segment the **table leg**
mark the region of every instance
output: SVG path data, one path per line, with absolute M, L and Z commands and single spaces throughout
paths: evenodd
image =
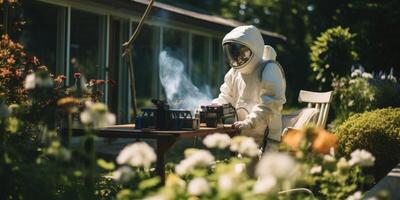
M 161 183 L 164 184 L 165 182 L 165 156 L 168 150 L 176 143 L 177 139 L 174 137 L 171 137 L 167 138 L 162 138 L 157 140 L 157 146 L 156 155 L 157 153 L 156 171 L 157 175 L 159 175 L 161 179 Z

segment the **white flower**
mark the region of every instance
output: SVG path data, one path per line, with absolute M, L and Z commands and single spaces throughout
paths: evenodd
M 260 179 L 256 182 L 253 188 L 253 193 L 258 194 L 265 194 L 269 192 L 275 187 L 277 183 L 277 179 L 275 177 L 271 176 L 267 176 Z
M 268 153 L 263 156 L 259 162 L 256 167 L 256 175 L 260 176 L 261 178 L 271 176 L 278 178 L 286 178 L 292 176 L 293 176 L 296 171 L 296 167 L 297 165 L 294 159 L 287 154 L 285 153 Z
M 353 194 L 347 197 L 346 200 L 361 200 L 362 198 L 362 193 L 359 191 L 358 191 Z
M 143 200 L 167 200 L 170 199 L 165 196 L 161 194 L 158 194 L 156 195 L 144 198 Z
M 197 167 L 206 167 L 213 163 L 215 159 L 211 153 L 209 151 L 205 150 L 196 150 L 190 154 L 190 156 L 180 162 L 175 168 L 176 173 L 179 175 L 183 175 L 188 173 L 193 169 Z
M 204 140 L 203 139 L 203 143 L 206 147 L 210 148 L 213 148 L 224 149 L 230 145 L 231 139 L 227 134 L 216 133 L 211 135 L 206 136 Z
M 358 69 L 354 70 L 351 74 L 351 77 L 357 77 L 361 75 L 362 73 L 360 69 Z
M 313 166 L 310 170 L 310 174 L 318 174 L 322 172 L 322 167 L 320 165 L 317 165 Z
M 115 181 L 127 182 L 133 178 L 134 174 L 133 169 L 132 171 L 131 167 L 125 166 L 121 166 L 123 167 L 117 168 L 119 169 L 113 172 L 112 173 L 112 179 L 117 180 Z
M 221 175 L 218 180 L 218 186 L 221 191 L 226 192 L 231 192 L 236 187 L 236 183 L 235 179 L 236 179 L 233 175 L 227 174 L 223 174 L 225 175 Z
M 52 87 L 54 83 L 52 79 L 49 77 L 44 77 L 37 76 L 33 73 L 26 76 L 26 77 L 24 86 L 27 90 L 36 88 L 37 87 L 41 88 Z
M 375 157 L 369 152 L 365 150 L 361 150 L 357 149 L 351 153 L 351 160 L 350 158 L 349 163 L 352 167 L 354 165 L 358 165 L 367 167 L 369 166 L 373 166 L 375 161 Z
M 255 156 L 259 155 L 260 151 L 258 146 L 256 142 L 255 142 L 253 138 L 242 136 L 237 136 L 232 139 L 230 149 L 231 151 L 240 153 L 241 154 L 251 157 L 255 157 Z
M 372 74 L 365 72 L 363 74 L 362 72 L 362 77 L 366 79 L 372 79 L 373 78 Z
M 137 142 L 139 143 L 134 143 L 127 146 L 120 152 L 116 160 L 118 164 L 128 164 L 132 166 L 139 167 L 143 166 L 147 168 L 150 167 L 151 163 L 155 162 L 156 160 L 156 155 L 153 149 L 146 143 L 142 142 Z
M 206 179 L 202 178 L 196 178 L 189 182 L 188 189 L 188 193 L 191 195 L 199 196 L 205 194 L 209 194 L 211 191 L 210 187 Z
M 29 90 L 30 89 L 34 89 L 36 84 L 35 83 L 35 74 L 32 73 L 32 74 L 27 75 L 25 80 L 25 84 L 24 85 L 25 89 Z
M 80 115 L 81 122 L 84 124 L 88 125 L 92 125 L 95 127 L 102 127 L 109 126 L 115 124 L 116 120 L 116 119 L 115 115 L 109 112 L 108 113 L 108 109 L 106 105 L 102 103 L 95 103 L 88 101 L 86 103 L 85 101 L 86 108 Z

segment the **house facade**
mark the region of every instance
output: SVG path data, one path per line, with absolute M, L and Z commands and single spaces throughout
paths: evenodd
M 118 117 L 118 123 L 125 123 L 130 121 L 130 95 L 127 59 L 122 57 L 121 45 L 127 41 L 135 29 L 148 3 L 146 0 L 24 0 L 21 12 L 27 23 L 22 33 L 18 35 L 18 41 L 24 45 L 28 52 L 38 56 L 42 64 L 47 65 L 51 72 L 58 75 L 63 74 L 67 76 L 66 85 L 73 84 L 73 73 L 78 72 L 83 74 L 86 79 L 109 79 L 115 81 L 114 85 L 106 84 L 103 89 L 105 94 L 103 100 Z M 197 87 L 210 86 L 213 96 L 217 94 L 219 85 L 223 82 L 223 77 L 228 68 L 224 67 L 221 45 L 222 37 L 233 28 L 243 24 L 239 22 L 199 13 L 156 2 L 153 7 L 150 15 L 146 20 L 142 32 L 135 42 L 133 48 L 133 61 L 136 79 L 138 107 L 147 106 L 152 98 L 164 98 L 165 94 L 159 80 L 158 58 L 161 51 L 166 49 L 176 52 L 177 58 L 184 63 L 185 71 Z M 264 30 L 262 30 L 263 37 L 271 44 L 282 42 L 285 38 L 278 34 Z

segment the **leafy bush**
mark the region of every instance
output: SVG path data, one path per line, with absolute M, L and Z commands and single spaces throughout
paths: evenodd
M 386 109 L 381 109 L 354 115 L 352 116 L 340 126 L 338 128 L 336 132 L 339 138 L 339 152 L 342 154 L 347 156 L 356 149 L 365 149 L 371 152 L 376 157 L 377 161 L 375 167 L 370 170 L 376 178 L 381 178 L 398 163 L 400 162 L 400 108 L 388 108 Z
M 393 71 L 388 74 L 379 73 L 377 74 L 366 73 L 361 66 L 359 69 L 352 70 L 351 76 L 347 76 L 335 79 L 332 84 L 334 91 L 333 109 L 336 118 L 334 122 L 333 121 L 334 126 L 341 123 L 353 114 L 380 108 L 391 107 L 396 107 L 400 106 L 400 85 L 397 80 L 393 75 Z
M 357 61 L 358 55 L 355 50 L 355 41 L 354 43 L 355 34 L 350 33 L 349 29 L 338 26 L 338 27 L 328 29 L 319 36 L 313 43 L 311 47 L 310 60 L 311 58 L 311 66 L 312 70 L 316 73 L 316 80 L 320 81 L 325 89 L 329 87 L 333 78 L 337 75 L 344 75 L 350 71 L 350 67 Z

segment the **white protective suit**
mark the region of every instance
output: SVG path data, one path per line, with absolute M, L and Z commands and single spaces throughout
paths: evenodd
M 282 118 L 281 114 L 283 105 L 286 101 L 285 94 L 286 84 L 283 71 L 280 65 L 270 60 L 275 60 L 276 54 L 273 48 L 269 46 L 264 46 L 264 41 L 258 29 L 253 26 L 241 26 L 234 29 L 224 37 L 222 44 L 229 42 L 236 42 L 246 46 L 253 52 L 251 59 L 243 66 L 230 69 L 225 76 L 223 85 L 220 88 L 220 93 L 218 97 L 212 101 L 212 103 L 221 104 L 231 103 L 237 110 L 239 116 L 239 120 L 238 124 L 242 134 L 253 137 L 259 144 L 262 144 L 266 127 L 270 128 L 268 138 L 277 141 L 281 141 L 282 123 Z

